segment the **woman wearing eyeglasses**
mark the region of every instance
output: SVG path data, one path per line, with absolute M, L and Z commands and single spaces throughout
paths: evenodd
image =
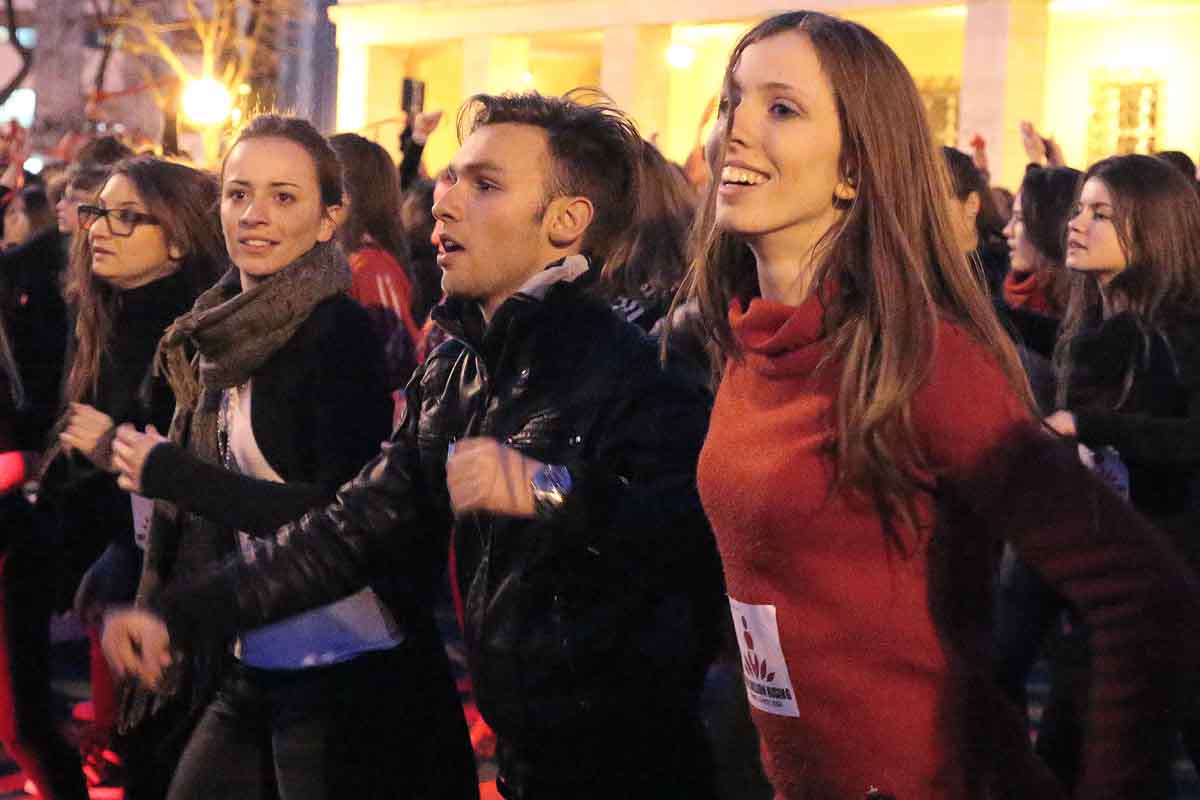
M 153 374 L 152 362 L 159 339 L 172 321 L 190 308 L 198 294 L 215 282 L 226 255 L 215 210 L 219 191 L 215 177 L 180 164 L 141 155 L 118 163 L 92 203 L 78 207 L 80 228 L 69 268 L 79 293 L 75 356 L 65 385 L 66 410 L 60 421 L 58 439 L 49 455 L 38 504 L 63 540 L 57 587 L 64 602 L 75 592 L 75 608 L 87 625 L 96 627 L 105 608 L 111 603 L 131 601 L 136 588 L 151 503 L 119 489 L 111 460 L 111 444 L 116 424 L 127 422 L 167 430 L 175 401 L 167 382 Z M 144 781 L 150 787 L 170 777 L 146 772 L 137 760 L 126 760 L 129 799 L 150 795 L 139 788 Z M 114 716 L 98 709 L 97 718 Z

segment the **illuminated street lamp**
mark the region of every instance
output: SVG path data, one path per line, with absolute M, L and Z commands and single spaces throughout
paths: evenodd
M 193 123 L 200 126 L 217 126 L 224 122 L 230 114 L 233 107 L 232 97 L 228 89 L 220 82 L 210 77 L 188 81 L 182 95 L 182 108 L 185 116 Z
M 680 70 L 689 68 L 695 59 L 695 52 L 693 48 L 685 44 L 676 42 L 670 45 L 666 51 L 666 59 L 668 63 L 672 68 Z

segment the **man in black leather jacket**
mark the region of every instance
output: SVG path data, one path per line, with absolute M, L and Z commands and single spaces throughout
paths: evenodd
M 644 146 L 623 116 L 604 106 L 587 106 L 563 99 L 524 95 L 472 98 L 469 132 L 451 166 L 455 184 L 435 206 L 446 300 L 433 314 L 453 338 L 432 353 L 408 386 L 406 413 L 381 455 L 340 491 L 337 502 L 280 531 L 278 545 L 250 564 L 234 562 L 158 597 L 152 614 L 135 610 L 110 617 L 105 647 L 118 668 L 155 683 L 167 652 L 202 637 L 251 629 L 342 597 L 370 582 L 399 614 L 428 577 L 412 573 L 453 534 L 468 656 L 480 711 L 498 735 L 499 787 L 508 798 L 702 798 L 712 796 L 709 757 L 699 722 L 698 696 L 725 617 L 719 559 L 695 489 L 695 465 L 706 430 L 710 397 L 705 388 L 661 367 L 653 343 L 585 290 L 595 271 L 586 254 L 597 255 L 630 224 L 637 187 L 636 148 Z

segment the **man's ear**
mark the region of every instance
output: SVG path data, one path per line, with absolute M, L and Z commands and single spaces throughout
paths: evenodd
M 185 250 L 177 244 L 168 244 L 168 258 L 172 261 L 181 261 L 186 254 Z
M 339 204 L 325 207 L 320 220 L 317 239 L 320 242 L 328 242 L 333 236 L 337 229 L 344 221 L 347 215 L 348 209 L 344 206 Z
M 583 196 L 557 197 L 551 201 L 544 216 L 550 241 L 555 247 L 564 248 L 580 242 L 594 218 L 595 210 L 590 200 Z

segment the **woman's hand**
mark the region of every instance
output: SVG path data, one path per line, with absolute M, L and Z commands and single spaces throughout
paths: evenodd
M 112 462 L 112 441 L 115 434 L 115 423 L 111 417 L 87 404 L 71 402 L 67 414 L 67 424 L 59 436 L 60 442 L 69 450 L 76 450 L 99 468 L 107 472 L 115 472 Z
M 105 657 L 117 678 L 121 679 L 132 676 L 149 689 L 155 690 L 159 687 L 164 669 L 171 664 L 170 639 L 166 625 L 159 616 L 141 609 L 126 608 L 109 612 L 105 617 L 101 643 Z
M 146 461 L 151 450 L 168 440 L 159 433 L 153 425 L 148 425 L 144 432 L 140 432 L 131 424 L 123 424 L 117 429 L 113 449 L 113 466 L 118 475 L 117 485 L 128 492 L 142 493 L 142 477 Z
M 1029 162 L 1042 166 L 1046 164 L 1047 156 L 1045 142 L 1032 123 L 1028 121 L 1022 121 L 1019 126 L 1023 146 Z
M 1065 410 L 1059 410 L 1044 419 L 1044 424 L 1058 434 L 1064 437 L 1077 438 L 1076 418 L 1074 414 Z

